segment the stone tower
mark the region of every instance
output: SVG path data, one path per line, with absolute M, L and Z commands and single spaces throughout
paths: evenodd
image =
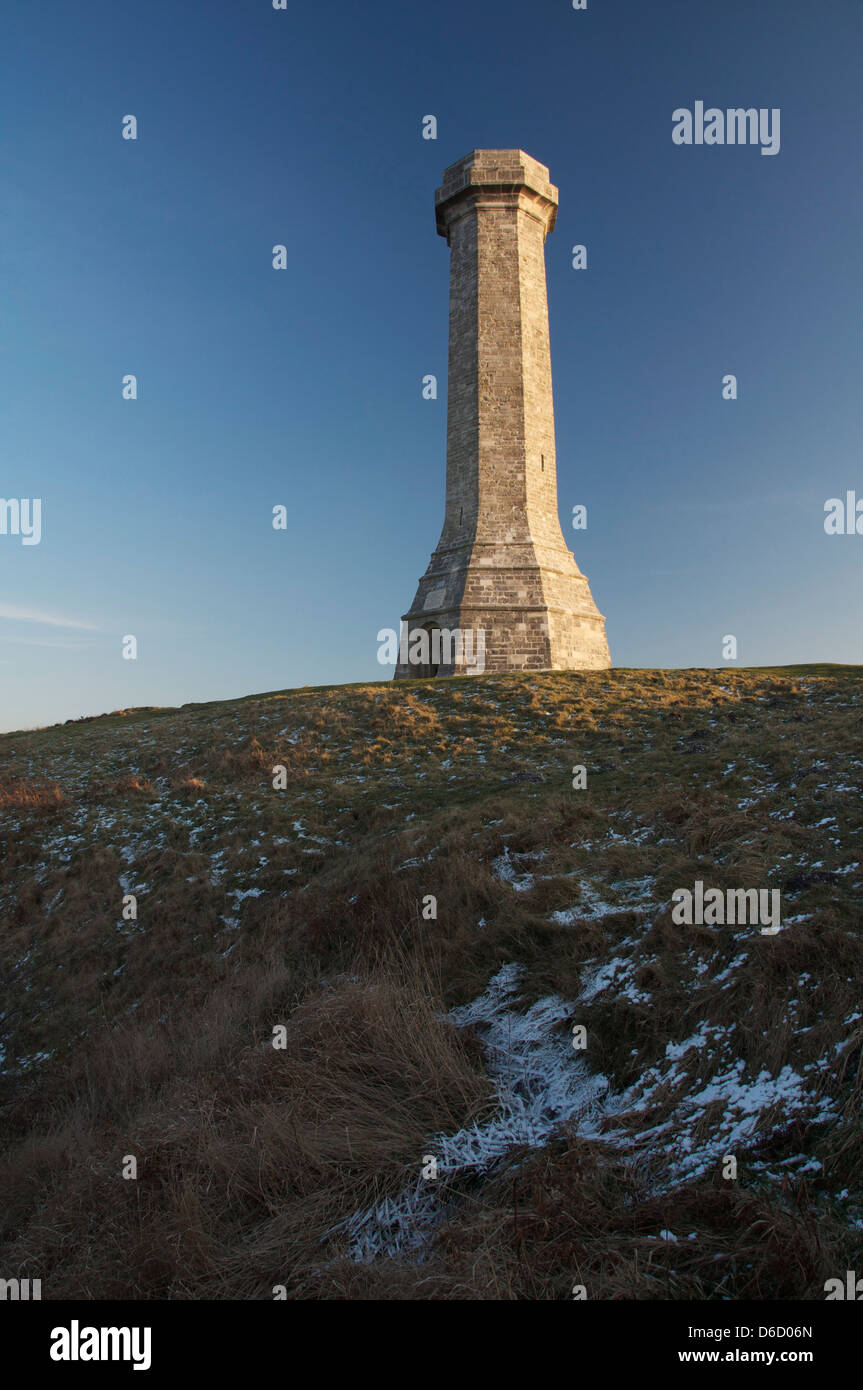
M 486 671 L 610 668 L 611 663 L 602 616 L 563 536 L 558 516 L 552 388 L 544 252 L 545 237 L 554 227 L 558 198 L 545 167 L 519 150 L 475 150 L 447 169 L 435 197 L 438 234 L 445 237 L 451 249 L 447 435 L 446 508 L 441 536 L 411 607 L 402 620 L 402 649 L 394 678 L 456 674 L 483 664 Z M 418 628 L 445 630 L 439 657 L 433 640 L 428 664 L 413 664 L 404 659 Z M 445 636 L 456 628 L 466 633 L 484 632 L 484 661 L 450 643 Z

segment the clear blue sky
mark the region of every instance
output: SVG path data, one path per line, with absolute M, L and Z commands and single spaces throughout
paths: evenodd
M 282 687 L 380 678 L 376 631 L 399 624 L 440 533 L 444 499 L 448 249 L 434 231 L 433 195 L 444 168 L 475 147 L 520 147 L 547 165 L 561 195 L 557 229 L 546 242 L 561 516 L 586 503 L 589 531 L 567 533 L 603 614 L 616 666 L 721 665 L 721 636 L 737 635 L 740 664 L 863 660 L 863 536 L 826 536 L 824 500 L 863 487 L 861 362 L 863 190 L 860 145 L 861 0 L 727 0 L 726 4 L 593 0 L 579 13 L 568 0 L 305 3 L 274 11 L 270 0 L 97 0 L 67 5 L 5 0 L 0 20 L 3 213 L 0 229 L 0 496 L 42 498 L 42 543 L 0 535 L 0 728 L 24 727 L 120 707 L 225 698 Z M 781 152 L 768 158 L 755 147 L 676 147 L 671 138 L 673 109 L 706 105 L 781 108 Z M 571 269 L 572 244 L 588 245 L 588 270 Z M 422 400 L 423 374 L 439 376 L 439 400 Z M 739 400 L 721 400 L 724 374 L 739 377 Z M 288 246 L 289 270 L 271 269 L 273 244 Z M 121 400 L 121 378 L 137 375 L 139 400 Z M 137 635 L 138 661 L 121 659 L 121 638 Z M 121 139 L 122 116 L 138 118 L 138 141 Z M 421 118 L 437 115 L 438 140 L 421 139 Z M 288 506 L 288 530 L 272 530 L 275 504 Z

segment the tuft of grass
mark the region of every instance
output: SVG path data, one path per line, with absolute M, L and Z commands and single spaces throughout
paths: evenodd
M 37 811 L 55 810 L 67 803 L 67 799 L 58 785 L 35 784 L 21 778 L 16 782 L 7 786 L 0 780 L 0 808 L 25 808 Z

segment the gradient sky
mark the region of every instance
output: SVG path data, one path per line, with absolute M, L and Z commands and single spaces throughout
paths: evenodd
M 561 195 L 557 226 L 546 245 L 561 519 L 606 623 L 615 666 L 718 666 L 724 633 L 737 635 L 740 664 L 863 660 L 863 536 L 826 536 L 823 503 L 853 487 L 863 498 L 860 257 L 863 252 L 860 84 L 863 8 L 860 0 L 593 1 L 576 13 L 569 0 L 297 3 L 275 12 L 270 0 L 91 0 L 80 6 L 5 0 L 0 20 L 3 213 L 0 231 L 0 497 L 41 497 L 44 535 L 37 547 L 0 535 L 0 729 L 27 727 L 122 707 L 224 698 L 299 685 L 383 678 L 375 635 L 407 610 L 439 535 L 444 505 L 448 249 L 435 232 L 433 198 L 444 168 L 475 147 L 520 147 L 547 165 Z M 768 158 L 755 147 L 676 147 L 671 138 L 673 109 L 705 105 L 781 108 L 781 152 Z M 587 533 L 567 528 L 573 504 L 588 505 Z M 138 661 L 122 660 L 121 638 L 131 632 L 139 641 Z M 739 400 L 721 400 L 723 374 L 739 377 Z M 423 374 L 439 376 L 439 400 L 422 400 Z M 588 245 L 588 270 L 571 269 L 573 244 Z M 125 373 L 138 376 L 139 400 L 120 398 Z M 288 246 L 289 269 L 272 270 L 273 244 Z M 122 116 L 138 118 L 138 141 L 121 139 Z M 420 137 L 425 114 L 437 115 L 438 140 Z M 272 530 L 275 504 L 288 507 L 288 530 Z

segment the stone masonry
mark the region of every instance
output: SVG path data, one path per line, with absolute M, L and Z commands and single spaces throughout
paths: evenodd
M 486 671 L 610 668 L 611 663 L 602 616 L 563 536 L 558 515 L 552 387 L 544 251 L 545 236 L 554 228 L 558 198 L 545 167 L 519 150 L 475 150 L 447 169 L 435 197 L 438 234 L 446 237 L 451 251 L 447 431 L 446 504 L 442 534 L 401 628 L 408 638 L 417 628 L 484 631 Z M 459 674 L 475 663 L 444 655 L 443 664 L 423 667 L 399 661 L 394 678 Z

